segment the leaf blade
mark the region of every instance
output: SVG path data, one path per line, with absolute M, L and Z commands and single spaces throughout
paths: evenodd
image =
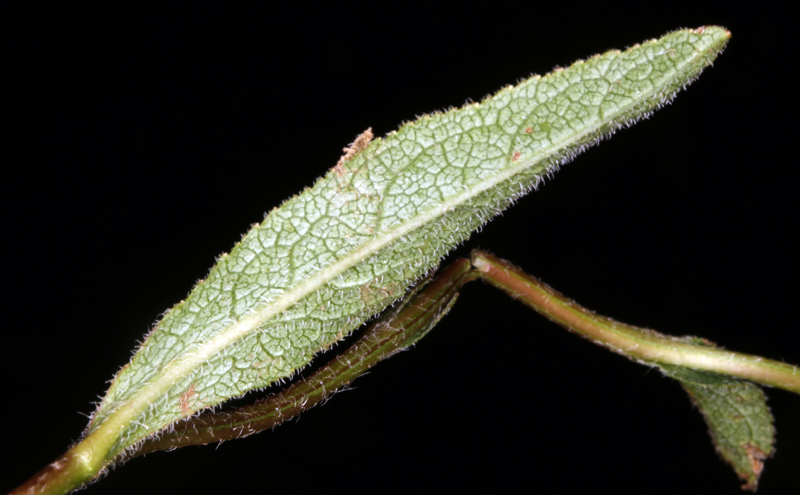
M 774 455 L 775 432 L 774 421 L 762 389 L 756 384 L 712 373 L 676 367 L 661 366 L 662 372 L 679 382 L 703 417 L 708 427 L 712 441 L 720 457 L 731 466 L 744 484 L 741 489 L 755 491 L 764 467 L 764 461 Z
M 657 108 L 700 72 L 723 47 L 729 34 L 721 28 L 680 31 L 622 52 L 610 52 L 540 78 L 534 77 L 481 103 L 448 113 L 428 116 L 370 144 L 332 170 L 312 188 L 272 211 L 261 225 L 253 228 L 228 256 L 224 256 L 187 299 L 169 312 L 116 379 L 86 432 L 102 440 L 108 461 L 126 448 L 180 418 L 288 376 L 319 352 L 403 295 L 407 287 L 436 264 L 446 252 L 588 145 Z

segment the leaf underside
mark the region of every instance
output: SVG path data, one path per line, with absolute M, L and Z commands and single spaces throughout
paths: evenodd
M 718 374 L 679 367 L 659 365 L 664 374 L 678 381 L 684 389 L 705 420 L 714 445 L 720 457 L 729 464 L 744 483 L 742 489 L 756 491 L 764 465 L 764 461 L 774 454 L 775 433 L 774 420 L 766 401 L 766 396 L 760 387 L 753 383 L 736 379 Z M 682 340 L 697 345 L 715 347 L 712 343 L 700 338 L 683 336 Z
M 229 254 L 220 257 L 206 279 L 196 285 L 189 296 L 167 313 L 115 379 L 85 433 L 104 438 L 107 463 L 139 441 L 184 417 L 288 377 L 318 354 L 400 298 L 452 248 L 582 150 L 663 105 L 708 66 L 730 37 L 723 28 L 708 27 L 695 30 L 681 30 L 621 52 L 611 51 L 542 77 L 536 76 L 474 105 L 421 118 L 380 139 L 359 138 L 341 161 L 311 188 L 285 202 L 245 235 Z

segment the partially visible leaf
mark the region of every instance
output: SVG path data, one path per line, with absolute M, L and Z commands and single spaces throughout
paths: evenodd
M 672 366 L 659 366 L 666 375 L 677 380 L 685 390 L 704 418 L 717 451 L 722 458 L 731 465 L 744 484 L 742 488 L 747 490 L 756 491 L 764 465 L 764 461 L 774 455 L 775 430 L 772 416 L 762 389 L 754 383 L 735 379 L 719 374 Z M 707 340 L 687 337 L 688 342 L 714 347 Z
M 422 289 L 414 292 L 401 304 L 370 324 L 358 341 L 309 376 L 266 398 L 228 411 L 208 412 L 177 423 L 168 432 L 150 437 L 132 455 L 137 456 L 160 450 L 167 450 L 190 445 L 201 445 L 244 437 L 276 426 L 327 399 L 379 362 L 413 345 L 428 333 L 451 309 L 463 284 L 478 277 L 475 273 L 470 273 L 471 265 L 468 260 L 461 258 L 444 269 Z

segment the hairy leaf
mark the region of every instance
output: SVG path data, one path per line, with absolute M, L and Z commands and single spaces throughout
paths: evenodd
M 168 312 L 117 376 L 87 429 L 87 442 L 103 453 L 106 464 L 125 449 L 179 419 L 290 376 L 319 353 L 401 297 L 452 248 L 582 150 L 661 106 L 709 65 L 728 39 L 728 31 L 715 27 L 679 31 L 621 52 L 613 51 L 505 89 L 485 101 L 445 113 L 424 116 L 381 139 L 371 140 L 370 130 L 357 139 L 337 165 L 309 189 L 270 212 L 261 224 L 253 227 L 228 255 L 222 255 L 206 279 L 195 287 L 188 298 Z

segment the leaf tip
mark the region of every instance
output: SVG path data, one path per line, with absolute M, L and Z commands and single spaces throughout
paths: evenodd
M 690 30 L 693 34 L 704 36 L 708 36 L 715 40 L 716 44 L 720 49 L 726 45 L 732 35 L 730 31 L 725 27 L 714 25 L 707 26 L 703 26 Z
M 743 490 L 754 492 L 757 490 L 758 482 L 764 467 L 764 461 L 770 457 L 772 453 L 767 453 L 758 446 L 751 443 L 742 446 L 746 453 L 747 458 L 750 464 L 750 472 L 737 472 L 741 478 L 745 483 L 742 487 Z

